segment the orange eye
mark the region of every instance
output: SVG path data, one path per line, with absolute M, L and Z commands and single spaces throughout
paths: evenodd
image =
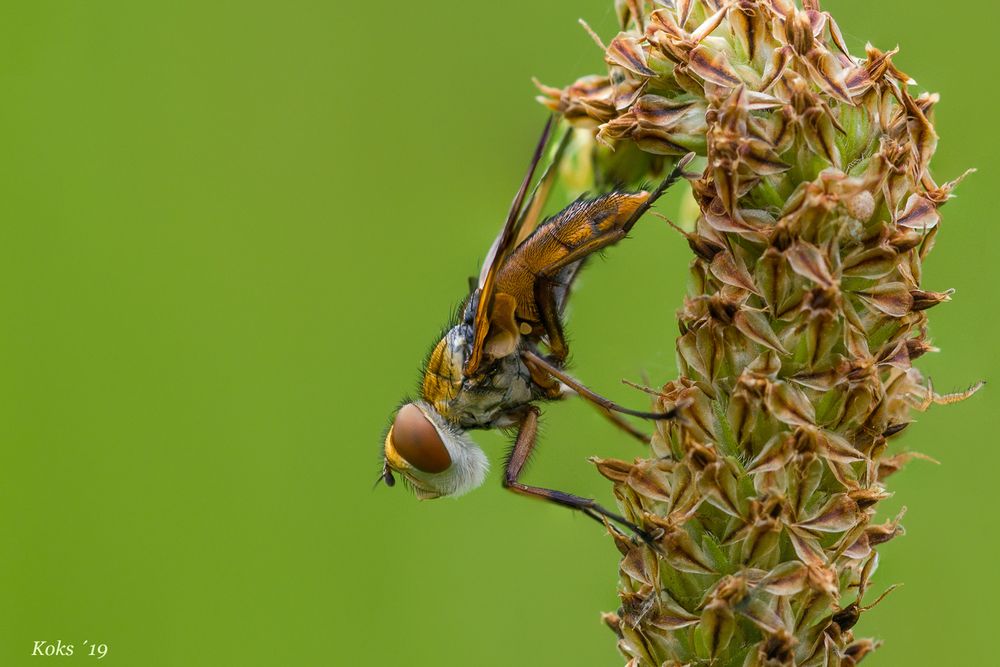
M 390 435 L 393 448 L 408 463 L 419 470 L 428 473 L 438 473 L 448 469 L 452 462 L 449 454 L 437 431 L 433 425 L 414 404 L 406 404 L 397 412 Z

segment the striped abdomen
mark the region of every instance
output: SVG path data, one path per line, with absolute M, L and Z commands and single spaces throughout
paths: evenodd
M 558 310 L 562 310 L 568 290 L 583 260 L 591 254 L 615 243 L 627 234 L 627 226 L 636 210 L 649 196 L 648 192 L 630 193 L 617 192 L 591 200 L 577 201 L 542 224 L 513 251 L 498 273 L 496 291 L 512 295 L 517 301 L 516 318 L 533 324 L 539 322 L 538 308 L 535 299 L 535 285 L 540 278 L 552 281 Z

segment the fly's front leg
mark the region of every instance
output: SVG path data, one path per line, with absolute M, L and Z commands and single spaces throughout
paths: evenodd
M 593 500 L 560 491 L 523 484 L 518 480 L 536 444 L 539 409 L 528 405 L 521 420 L 514 447 L 505 464 L 503 482 L 503 486 L 521 495 L 537 498 L 579 511 L 603 524 L 605 518 L 626 528 L 648 543 L 652 543 L 652 537 L 640 528 L 623 517 L 606 509 Z

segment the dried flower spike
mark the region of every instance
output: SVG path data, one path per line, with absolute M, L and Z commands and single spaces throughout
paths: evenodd
M 932 349 L 926 335 L 927 311 L 950 300 L 952 291 L 921 288 L 922 265 L 940 230 L 940 211 L 959 179 L 939 185 L 928 170 L 938 140 L 931 119 L 937 95 L 912 93 L 913 80 L 892 63 L 894 53 L 867 45 L 864 57 L 850 55 L 835 19 L 814 0 L 615 0 L 621 31 L 610 40 L 595 39 L 605 51 L 606 74 L 585 77 L 564 89 L 540 86 L 542 102 L 580 130 L 570 151 L 593 185 L 640 180 L 692 150 L 705 158 L 703 173 L 690 179 L 699 214 L 691 231 L 682 231 L 694 253 L 689 294 L 678 315 L 677 358 L 682 375 L 658 391 L 655 410 L 679 409 L 679 419 L 658 424 L 649 459 L 593 461 L 612 484 L 623 514 L 658 537 L 653 544 L 634 544 L 619 535 L 622 608 L 604 616 L 630 666 L 697 665 L 724 667 L 855 665 L 879 644 L 853 635 L 877 561 L 876 547 L 902 533 L 901 517 L 879 524 L 873 520 L 878 503 L 889 495 L 884 480 L 915 456 L 889 444 L 911 420 L 911 411 L 966 398 L 974 391 L 940 397 L 911 363 Z

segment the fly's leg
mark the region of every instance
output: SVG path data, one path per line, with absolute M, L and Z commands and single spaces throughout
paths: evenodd
M 643 445 L 650 445 L 651 436 L 636 428 L 616 413 L 608 409 L 593 403 L 591 403 L 599 413 L 609 421 L 612 425 L 638 441 Z
M 559 400 L 577 393 L 559 382 L 541 368 L 529 363 L 528 368 L 531 374 L 534 384 L 543 389 L 546 400 Z M 616 413 L 598 404 L 588 401 L 588 404 L 592 406 L 613 425 L 638 441 L 643 445 L 649 445 L 651 436 L 636 428 Z
M 521 495 L 537 498 L 579 511 L 604 525 L 604 519 L 617 523 L 652 545 L 653 538 L 646 532 L 625 518 L 604 508 L 594 500 L 555 490 L 527 485 L 518 480 L 536 444 L 539 409 L 533 406 L 528 406 L 520 423 L 514 447 L 505 464 L 503 482 L 503 487 Z
M 553 365 L 561 366 L 568 355 L 568 347 L 565 340 L 554 292 L 556 285 L 550 278 L 540 278 L 536 280 L 534 292 L 536 306 L 547 337 L 550 354 L 548 359 Z M 616 427 L 645 445 L 649 444 L 650 436 L 637 429 L 608 408 L 592 402 L 597 411 Z M 542 369 L 529 365 L 529 369 L 534 368 L 539 372 L 533 374 L 536 384 L 546 386 L 546 382 L 539 377 L 549 379 L 553 376 Z M 560 387 L 560 397 L 565 394 Z
M 534 366 L 536 370 L 543 371 L 552 377 L 558 380 L 575 391 L 583 398 L 603 409 L 612 412 L 634 416 L 647 419 L 658 420 L 672 419 L 677 411 L 673 409 L 662 413 L 639 411 L 624 407 L 602 396 L 591 390 L 577 380 L 537 354 L 528 350 L 523 350 L 521 354 L 523 359 L 530 369 Z
M 534 290 L 535 304 L 548 340 L 548 346 L 550 353 L 549 357 L 555 364 L 560 365 L 565 361 L 568 355 L 568 347 L 565 340 L 555 295 L 555 289 L 557 285 L 553 279 L 548 277 L 540 277 L 535 280 Z
M 547 400 L 557 400 L 564 398 L 565 394 L 562 386 L 559 381 L 555 379 L 541 368 L 530 363 L 525 363 L 528 369 L 533 383 L 542 389 L 544 395 Z
M 661 184 L 654 190 L 643 204 L 636 210 L 628 221 L 622 226 L 623 230 L 627 233 L 648 209 L 675 183 L 685 174 L 683 170 L 695 158 L 695 153 L 691 152 L 682 157 L 675 165 L 671 171 Z

